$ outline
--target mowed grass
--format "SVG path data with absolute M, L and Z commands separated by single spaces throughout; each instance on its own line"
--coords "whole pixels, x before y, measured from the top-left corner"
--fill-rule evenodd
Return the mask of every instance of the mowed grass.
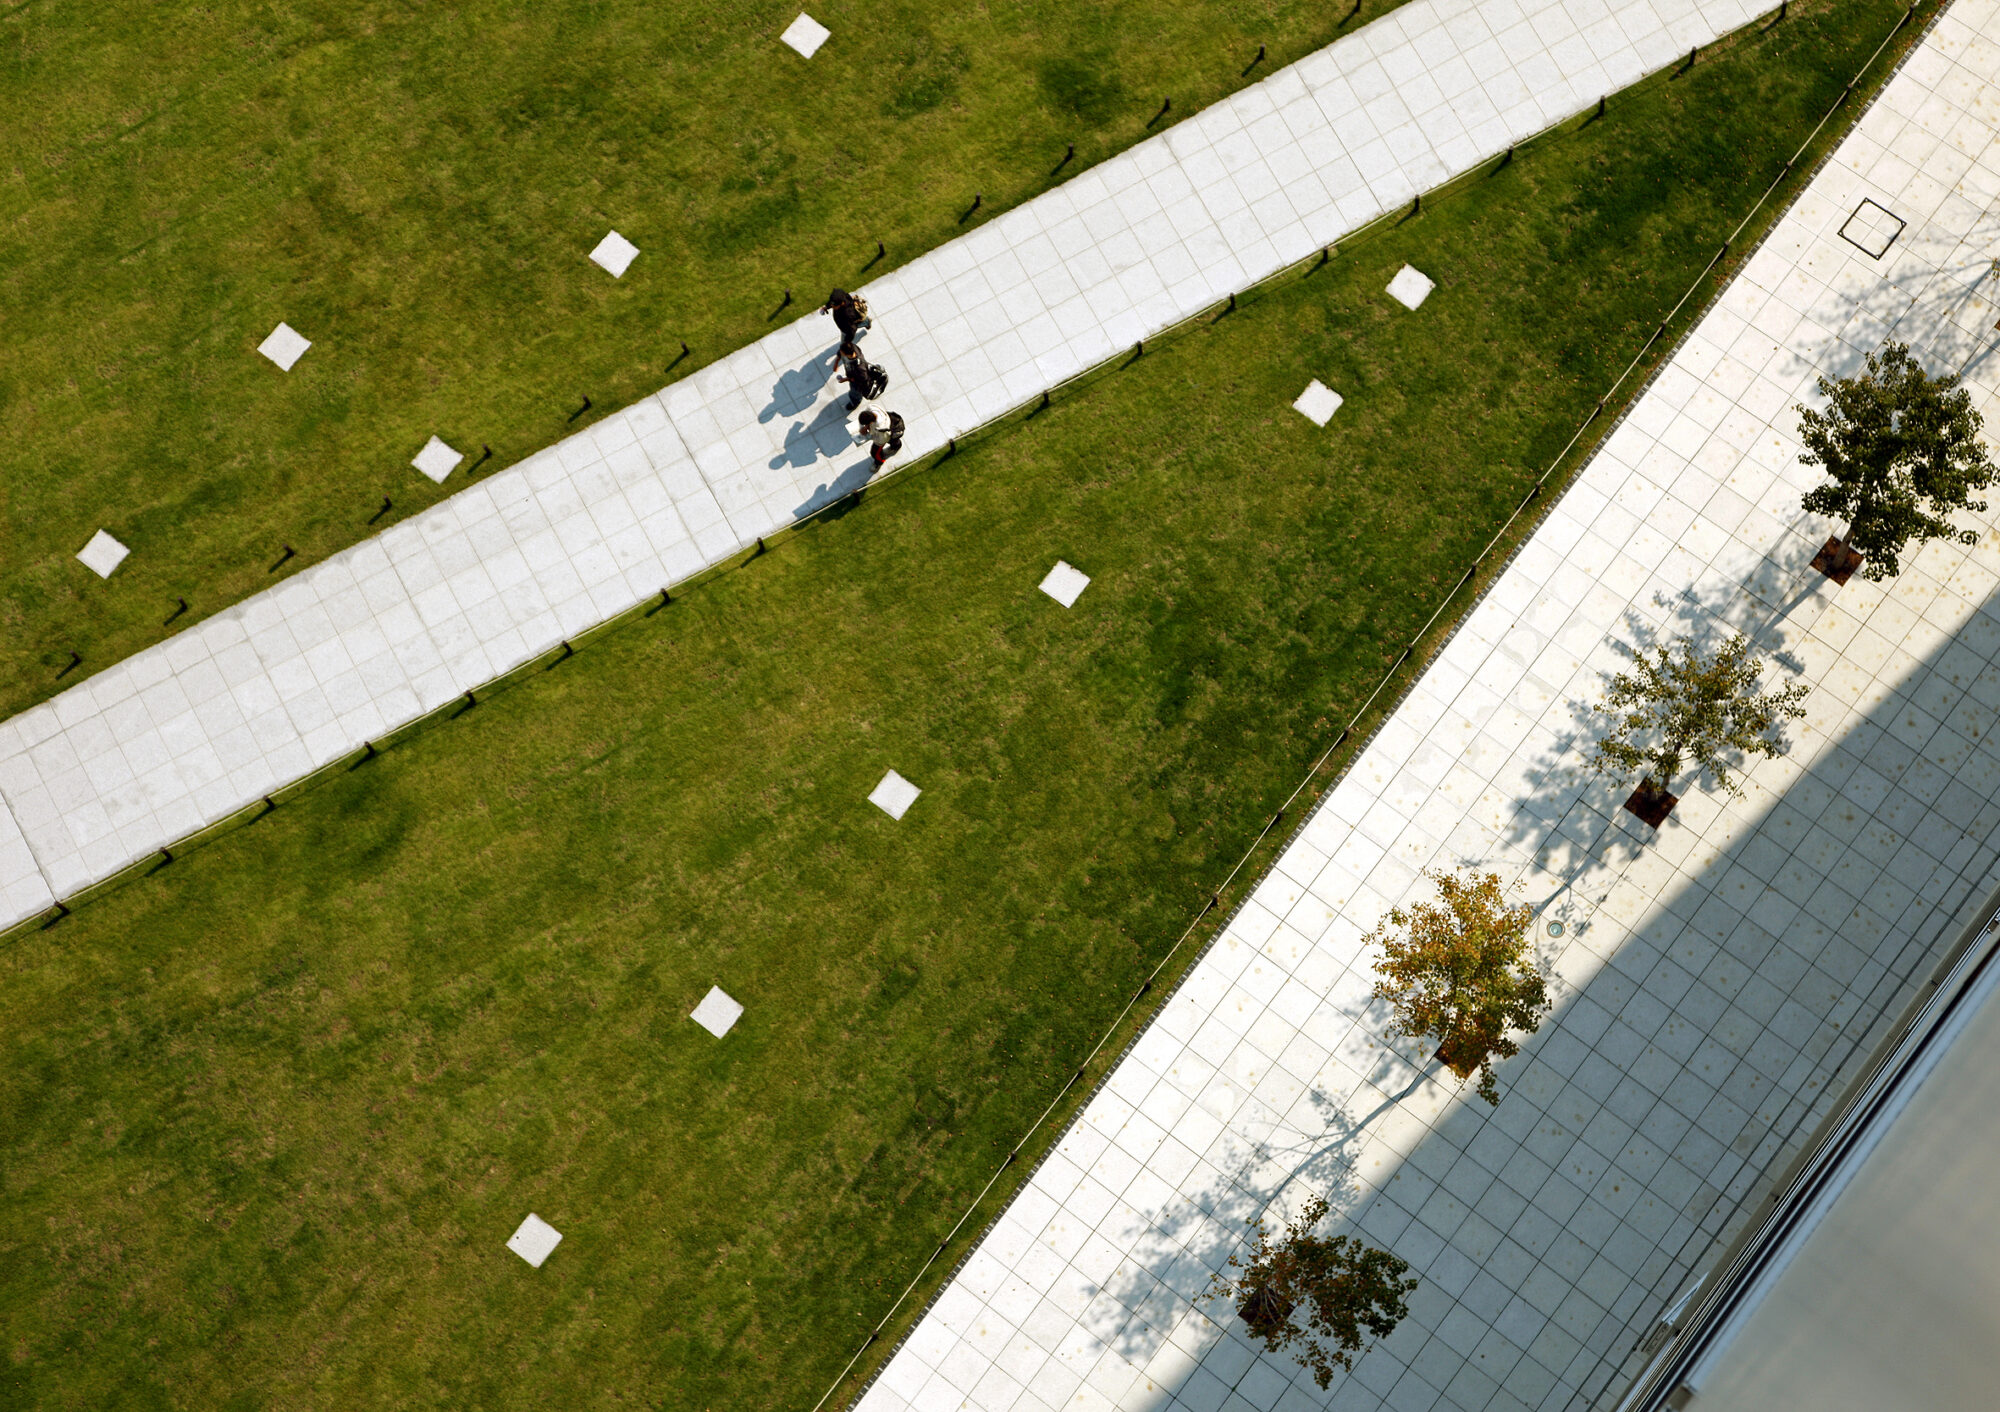
M 854 284 L 883 241 L 885 271 L 1043 189 L 1069 143 L 1075 172 L 1140 138 L 1166 95 L 1184 115 L 1394 7 L 1371 0 L 1366 17 L 1306 0 L 1014 0 L 826 0 L 813 10 L 834 36 L 810 62 L 778 43 L 798 0 L 616 5 L 590 0 L 476 0 L 448 7 L 395 0 L 218 0 L 199 6 L 112 0 L 88 6 L 23 3 L 0 14 L 0 290 L 8 322 L 0 374 L 0 717 L 52 694 L 73 649 L 93 671 L 164 637 L 178 597 L 191 604 L 177 630 L 268 585 L 285 544 L 291 574 L 444 495 L 407 464 L 433 432 L 496 470 L 560 438 L 586 396 L 599 416 L 661 387 L 684 339 L 694 348 L 677 377 L 762 335 L 787 287 L 809 311 L 833 284 Z M 100 581 L 72 557 L 101 526 L 134 549 L 113 580 Z M 315 344 L 288 375 L 253 351 L 282 318 Z M 585 256 L 614 226 L 642 251 L 618 281 Z M 1244 77 L 1260 42 L 1269 58 Z
M 1890 3 L 1814 7 L 1615 102 L 1606 119 L 1525 150 L 1507 169 L 1040 415 L 878 490 L 852 510 L 235 833 L 0 951 L 0 1406 L 29 1408 L 809 1408 L 1213 888 L 1899 12 Z M 566 1234 L 539 1272 L 502 1247 L 530 1209 Z M 721 1042 L 685 1018 L 712 983 L 749 1007 Z M 1324 432 L 1286 405 L 1316 375 L 1349 398 Z M 864 801 L 891 766 L 925 790 L 900 824 Z M 1069 612 L 1034 591 L 1057 557 L 1094 576 Z M 1416 314 L 1381 292 L 1405 259 L 1440 281 Z

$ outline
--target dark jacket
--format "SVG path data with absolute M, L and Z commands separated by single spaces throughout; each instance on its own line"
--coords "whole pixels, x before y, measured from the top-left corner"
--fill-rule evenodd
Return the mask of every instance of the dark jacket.
M 858 354 L 839 357 L 840 373 L 846 380 L 850 409 L 868 397 L 870 388 L 870 366 L 864 357 Z
M 857 330 L 861 327 L 862 319 L 855 307 L 852 295 L 843 289 L 835 287 L 831 292 L 822 310 L 832 314 L 843 341 L 851 341 Z

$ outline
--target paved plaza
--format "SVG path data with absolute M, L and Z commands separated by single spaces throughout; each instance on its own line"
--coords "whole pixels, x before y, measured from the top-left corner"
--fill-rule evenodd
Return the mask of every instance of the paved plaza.
M 1798 509 L 1815 473 L 1798 464 L 1795 403 L 1816 402 L 1815 376 L 1853 373 L 1886 336 L 1907 341 L 1930 368 L 1962 371 L 1991 427 L 2000 383 L 1994 255 L 2000 248 L 2000 3 L 1958 0 L 1687 339 L 981 1241 L 860 1402 L 863 1412 L 1354 1409 L 1550 1409 L 1608 1405 L 1633 1348 L 1747 1214 L 1745 1204 L 1929 970 L 2000 863 L 2000 533 L 1916 553 L 1893 583 L 1832 585 L 1808 567 L 1832 527 Z M 1422 1047 L 1386 1039 L 1363 937 L 1391 906 L 1427 895 L 1420 868 L 1497 870 L 1541 909 L 1535 937 L 1562 982 L 1555 1014 L 1500 1072 L 1497 1108 L 1438 1078 Z M 1753 768 L 1740 801 L 1693 786 L 1657 835 L 1619 806 L 1634 781 L 1593 779 L 1581 765 L 1595 728 L 1588 709 L 1633 647 L 1688 634 L 1708 644 L 1747 631 L 1782 680 L 1813 687 L 1788 756 Z M 1313 1193 L 1332 1199 L 1338 1225 L 1407 1259 L 1422 1282 L 1408 1320 L 1324 1395 L 1292 1361 L 1254 1349 L 1227 1303 L 1199 1298 L 1257 1214 L 1290 1215 Z
M 841 385 L 830 382 L 831 321 L 811 314 L 423 513 L 84 681 L 0 728 L 0 926 L 29 916 L 543 652 L 866 483 L 871 464 L 852 444 Z M 873 283 L 864 290 L 877 317 L 864 351 L 896 379 L 880 405 L 908 419 L 905 463 L 1283 266 L 1752 18 L 1742 0 L 1417 0 Z M 266 347 L 283 367 L 308 345 L 297 335 Z M 643 253 L 622 277 L 643 278 Z

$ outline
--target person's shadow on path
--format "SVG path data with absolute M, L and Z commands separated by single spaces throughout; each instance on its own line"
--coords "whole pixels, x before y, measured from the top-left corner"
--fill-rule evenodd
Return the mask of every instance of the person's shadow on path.
M 845 402 L 837 398 L 823 405 L 810 422 L 795 422 L 786 436 L 784 448 L 767 463 L 773 470 L 791 466 L 802 468 L 810 467 L 823 455 L 829 458 L 837 457 L 853 442 L 846 423 L 847 412 Z
M 773 387 L 770 402 L 758 414 L 759 423 L 767 423 L 781 416 L 792 416 L 802 412 L 814 404 L 834 371 L 832 355 L 837 349 L 837 345 L 813 356 L 805 365 L 781 373 Z
M 871 455 L 864 451 L 858 461 L 846 468 L 834 479 L 817 487 L 805 502 L 794 509 L 794 519 L 802 519 L 836 502 L 862 488 L 871 480 L 876 469 Z

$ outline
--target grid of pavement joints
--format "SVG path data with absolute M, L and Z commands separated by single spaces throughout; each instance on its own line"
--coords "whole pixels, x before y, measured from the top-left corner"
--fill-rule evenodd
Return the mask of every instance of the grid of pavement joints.
M 1945 15 L 1621 425 L 974 1252 L 861 1401 L 867 1412 L 920 1408 L 1560 1408 L 1595 1396 L 1699 1261 L 1742 1217 L 1741 1202 L 1830 1101 L 1840 1073 L 1892 1019 L 2000 854 L 2000 752 L 1990 741 L 2000 702 L 2000 535 L 1922 550 L 1889 586 L 1817 582 L 1805 564 L 1831 527 L 1797 510 L 1811 473 L 1798 465 L 1793 413 L 1820 371 L 1849 372 L 1886 335 L 1909 340 L 1929 364 L 1962 370 L 1983 413 L 1998 412 L 1990 270 L 2000 169 L 1996 4 L 1963 0 Z M 1543 940 L 1566 993 L 1558 1013 L 1504 1068 L 1497 1110 L 1420 1076 L 1410 1049 L 1384 1041 L 1361 935 L 1393 903 L 1420 893 L 1418 869 L 1465 862 L 1513 876 L 1566 934 Z M 1656 838 L 1617 806 L 1624 789 L 1581 772 L 1589 724 L 1574 712 L 1624 660 L 1613 643 L 1739 630 L 1814 694 L 1788 756 L 1751 769 L 1739 801 L 1694 788 Z M 1259 1354 L 1202 1288 L 1261 1210 L 1291 1211 L 1308 1191 L 1333 1195 L 1352 1228 L 1410 1260 L 1423 1280 L 1409 1320 L 1327 1396 L 1288 1361 Z M 1910 223 L 1879 261 L 1838 237 L 1839 228 L 1865 197 Z
M 447 501 L 0 724 L 0 924 L 21 920 L 506 671 L 867 482 L 869 464 L 850 444 L 839 386 L 828 381 L 829 324 L 810 315 Z M 912 460 L 1162 328 L 1300 259 L 1387 210 L 1752 18 L 1756 7 L 1742 0 L 1417 0 L 866 287 L 877 321 L 867 351 L 897 379 L 881 403 L 910 421 L 904 456 Z

